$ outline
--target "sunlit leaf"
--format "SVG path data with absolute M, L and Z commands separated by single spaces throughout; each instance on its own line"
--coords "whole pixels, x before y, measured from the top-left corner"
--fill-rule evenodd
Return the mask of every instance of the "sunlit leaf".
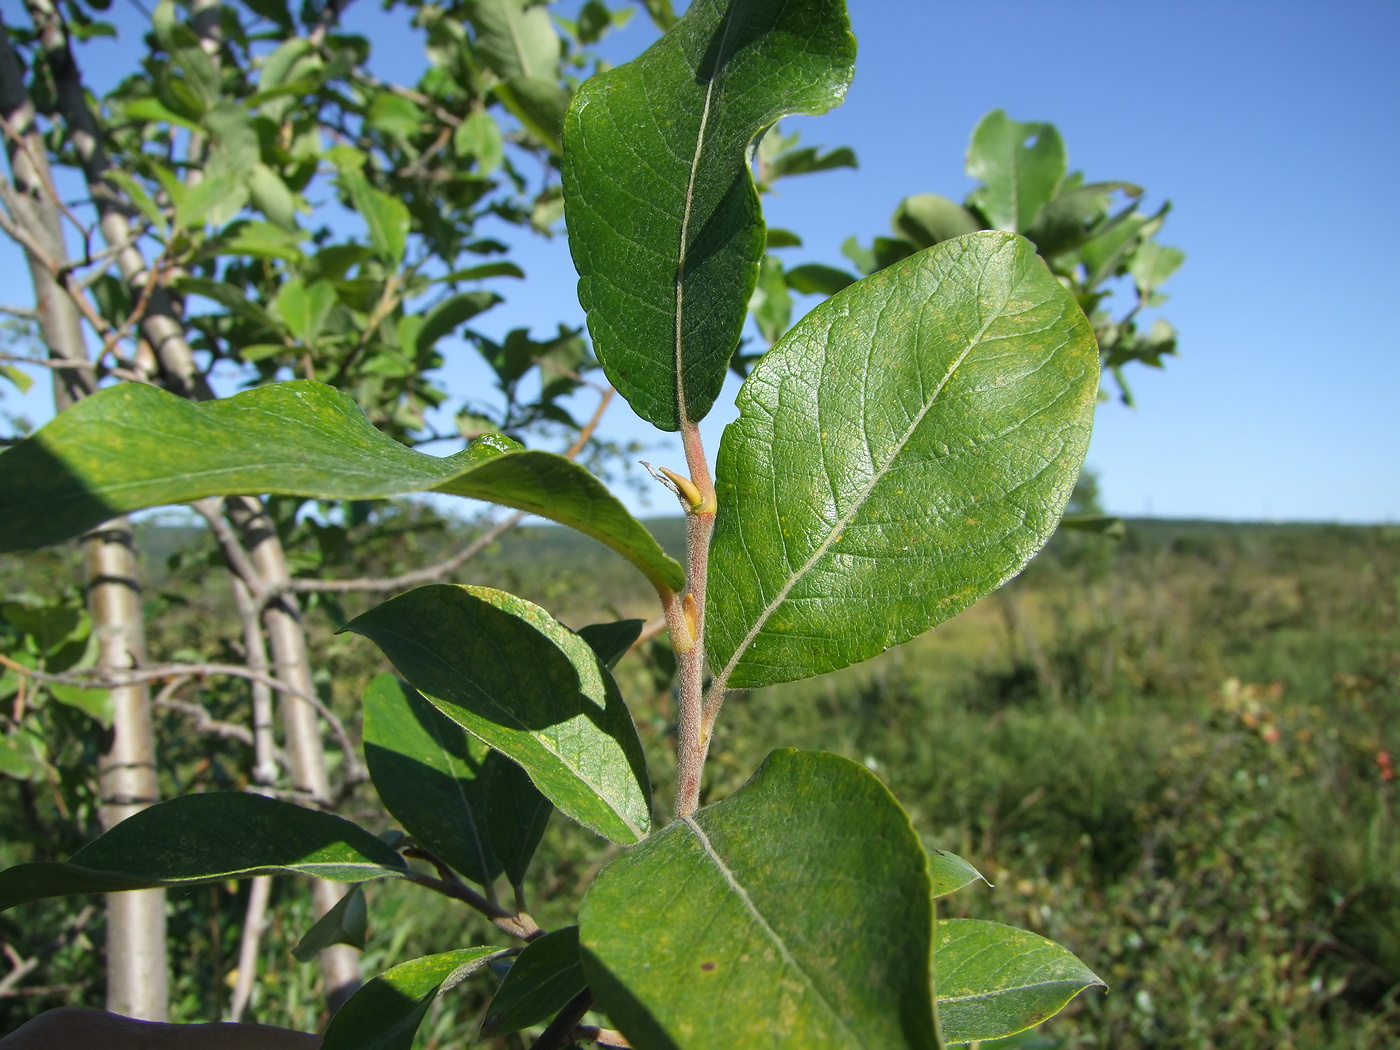
M 528 601 L 491 588 L 436 585 L 416 589 L 380 605 L 356 618 L 344 629 L 371 638 L 394 664 L 400 674 L 449 718 L 524 768 L 538 789 L 566 815 L 615 842 L 632 843 L 644 837 L 650 824 L 650 788 L 638 736 L 615 683 L 587 642 Z
M 1068 950 L 1034 933 L 987 921 L 968 919 L 952 919 L 939 922 L 935 962 L 939 1019 L 945 1043 L 956 1044 L 1000 1038 L 1028 1029 L 1056 1014 L 1078 993 L 1092 986 L 1104 987 L 1104 982 Z
M 932 1048 L 934 1040 L 929 974 L 933 917 L 924 853 L 903 810 L 876 777 L 858 763 L 823 752 L 775 751 L 747 784 L 727 798 L 661 830 L 608 865 L 590 889 L 579 914 L 585 972 L 600 1006 L 636 1047 L 729 1050 L 739 1047 Z
M 718 678 L 735 687 L 755 687 L 817 674 L 869 658 L 952 616 L 1014 575 L 1053 533 L 1083 462 L 1095 405 L 1099 359 L 1091 330 L 1072 298 L 1022 237 L 989 231 L 945 242 L 849 287 L 818 306 L 760 361 L 738 395 L 739 419 L 725 430 L 717 463 L 718 513 L 709 581 L 708 651 Z
M 764 229 L 747 153 L 755 137 L 785 113 L 822 113 L 840 102 L 851 79 L 855 51 L 843 3 L 838 0 L 695 0 L 674 28 L 636 60 L 588 80 L 575 96 L 565 123 L 563 178 L 571 251 L 580 276 L 579 293 L 600 362 L 611 381 L 639 414 L 666 431 L 703 418 L 718 394 L 739 336 L 763 251 Z

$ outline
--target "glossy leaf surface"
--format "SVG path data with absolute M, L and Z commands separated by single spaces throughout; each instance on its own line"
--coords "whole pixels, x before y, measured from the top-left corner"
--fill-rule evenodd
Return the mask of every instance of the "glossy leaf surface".
M 417 1030 L 437 996 L 478 970 L 502 951 L 497 946 L 469 948 L 418 958 L 394 967 L 365 984 L 341 1008 L 331 1020 L 322 1042 L 321 1050 L 410 1050 Z
M 1023 1031 L 1058 1013 L 1077 993 L 1093 986 L 1103 987 L 1105 983 L 1068 950 L 1034 933 L 983 920 L 952 919 L 939 922 L 936 961 L 937 997 L 940 1023 L 945 1042 L 955 1044 L 999 1038 Z
M 993 228 L 1023 233 L 1031 227 L 1040 209 L 1054 197 L 1066 173 L 1067 159 L 1062 139 L 1054 125 L 1047 123 L 1025 123 L 1012 120 L 1000 109 L 987 114 L 974 130 L 968 152 L 967 173 L 983 183 L 969 196 L 970 203 L 979 209 Z
M 380 800 L 410 835 L 468 879 L 482 884 L 505 870 L 514 884 L 520 882 L 553 808 L 515 763 L 484 746 L 412 688 L 388 673 L 374 678 L 364 696 L 364 738 L 366 762 Z
M 933 914 L 924 854 L 904 812 L 874 775 L 855 762 L 824 752 L 775 751 L 746 785 L 724 800 L 664 828 L 611 864 L 590 889 L 579 916 L 585 971 L 600 1006 L 636 1047 L 702 1050 L 768 1046 L 922 1048 L 935 1045 L 928 974 Z
M 731 687 L 756 687 L 817 674 L 867 659 L 947 619 L 1013 576 L 1053 533 L 1083 461 L 1095 407 L 1099 362 L 1091 329 L 1074 301 L 1022 237 L 989 231 L 944 242 L 842 291 L 813 310 L 759 362 L 738 396 L 740 416 L 724 433 L 717 464 L 718 513 L 709 582 L 708 647 L 711 665 Z
M 986 878 L 971 864 L 955 854 L 942 850 L 930 849 L 928 853 L 930 878 L 935 898 L 945 896 L 977 881 L 987 882 Z
M 0 454 L 0 491 L 5 495 L 0 520 L 0 551 L 20 550 L 66 539 L 123 513 L 215 495 L 278 493 L 330 499 L 375 499 L 429 489 L 499 503 L 567 524 L 599 540 L 632 561 L 658 587 L 680 588 L 684 571 L 596 477 L 579 465 L 556 454 L 522 449 L 498 435 L 485 435 L 457 454 L 440 459 L 414 451 L 376 430 L 349 398 L 325 384 L 297 381 L 267 386 L 213 402 L 195 403 L 143 384 L 121 384 L 88 397 L 23 442 Z
M 32 900 L 82 893 L 109 892 L 157 886 L 171 886 L 282 872 L 294 872 L 342 882 L 356 882 L 404 872 L 404 863 L 395 851 L 372 834 L 341 817 L 249 793 L 229 792 L 182 796 L 151 807 L 128 818 L 74 854 L 67 863 L 44 862 L 16 865 L 0 873 L 0 911 Z
M 591 78 L 576 95 L 565 120 L 563 178 L 569 238 L 595 352 L 610 380 L 640 415 L 667 431 L 704 417 L 718 393 L 741 330 L 764 246 L 764 228 L 747 154 L 756 135 L 787 113 L 823 113 L 841 101 L 852 76 L 855 47 L 842 0 L 695 0 L 672 30 L 633 62 Z
M 529 943 L 515 960 L 491 1003 L 481 1027 L 481 1037 L 486 1038 L 504 1035 L 548 1020 L 585 987 L 586 983 L 579 956 L 578 931 L 577 926 L 569 926 L 551 932 Z
M 345 629 L 374 640 L 407 680 L 448 717 L 523 767 L 540 791 L 566 815 L 615 842 L 632 843 L 644 837 L 650 824 L 650 788 L 639 738 L 616 685 L 587 642 L 530 602 L 491 588 L 436 585 L 417 589 L 380 605 L 352 621 Z

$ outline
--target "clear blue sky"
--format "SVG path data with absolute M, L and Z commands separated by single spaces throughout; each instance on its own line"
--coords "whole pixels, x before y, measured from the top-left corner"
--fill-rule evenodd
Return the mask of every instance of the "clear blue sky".
M 1173 3 L 850 1 L 859 50 L 856 80 L 845 105 L 828 116 L 789 122 L 810 143 L 853 146 L 861 168 L 785 181 L 767 206 L 770 223 L 801 232 L 806 246 L 784 253 L 787 262 L 842 262 L 838 245 L 852 232 L 865 241 L 884 231 L 900 197 L 929 190 L 960 198 L 971 185 L 962 169 L 968 133 L 983 113 L 1000 106 L 1016 119 L 1054 121 L 1069 147 L 1071 165 L 1092 180 L 1124 179 L 1146 187 L 1150 205 L 1170 197 L 1174 209 L 1160 240 L 1185 249 L 1188 262 L 1166 287 L 1172 298 L 1160 311 L 1179 329 L 1180 355 L 1161 372 L 1133 372 L 1138 409 L 1102 405 L 1088 462 L 1100 473 L 1108 508 L 1127 515 L 1367 522 L 1400 521 L 1400 247 L 1400 56 L 1400 3 L 1390 1 Z M 558 321 L 580 321 L 567 251 L 562 239 L 522 244 L 517 254 L 531 280 L 503 288 L 510 302 L 488 315 L 494 332 L 525 324 L 544 334 Z M 374 65 L 386 75 L 411 79 L 422 62 L 419 44 L 372 0 L 355 0 L 345 21 L 375 42 Z M 617 406 L 608 418 L 611 435 L 659 444 L 646 458 L 678 466 L 676 445 Z M 653 38 L 640 16 L 604 46 L 608 58 L 622 62 Z M 95 85 L 114 77 L 121 46 L 88 46 Z M 454 393 L 485 381 L 462 349 L 447 372 Z M 728 415 L 718 407 L 704 427 L 712 455 Z M 113 9 L 126 35 L 138 18 L 119 0 Z M 4 254 L 0 266 L 18 277 L 14 255 Z M 649 509 L 671 511 L 663 492 Z

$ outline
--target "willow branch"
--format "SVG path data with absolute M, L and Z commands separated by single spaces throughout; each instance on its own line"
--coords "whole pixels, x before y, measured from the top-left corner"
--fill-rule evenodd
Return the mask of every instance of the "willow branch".
M 328 580 L 305 578 L 294 578 L 289 581 L 287 589 L 297 593 L 319 592 L 324 593 L 396 591 L 442 579 L 479 554 L 502 535 L 514 528 L 527 516 L 524 512 L 517 512 L 497 524 L 457 554 L 437 564 L 391 577 Z
M 543 931 L 531 916 L 525 913 L 514 914 L 493 903 L 461 881 L 446 881 L 418 872 L 409 871 L 399 877 L 466 904 L 483 915 L 499 929 L 508 934 L 526 941 L 532 941 L 543 935 Z

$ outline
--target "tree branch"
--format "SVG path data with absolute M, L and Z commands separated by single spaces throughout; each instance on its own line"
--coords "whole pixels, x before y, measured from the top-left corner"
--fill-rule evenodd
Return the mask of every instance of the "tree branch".
M 486 917 L 499 929 L 508 934 L 526 941 L 531 941 L 543 935 L 545 931 L 540 928 L 532 917 L 525 913 L 513 914 L 498 905 L 494 905 L 482 895 L 461 881 L 448 881 L 432 877 L 419 872 L 410 871 L 400 877 L 466 904 Z
M 174 678 L 198 678 L 218 676 L 237 677 L 264 684 L 278 691 L 304 701 L 329 723 L 345 758 L 347 779 L 357 783 L 363 781 L 365 777 L 348 734 L 343 724 L 315 694 L 298 688 L 270 674 L 240 665 L 211 662 L 167 663 L 129 669 L 58 674 L 31 669 L 1 654 L 0 664 L 23 676 L 41 681 L 100 688 L 118 688 Z

